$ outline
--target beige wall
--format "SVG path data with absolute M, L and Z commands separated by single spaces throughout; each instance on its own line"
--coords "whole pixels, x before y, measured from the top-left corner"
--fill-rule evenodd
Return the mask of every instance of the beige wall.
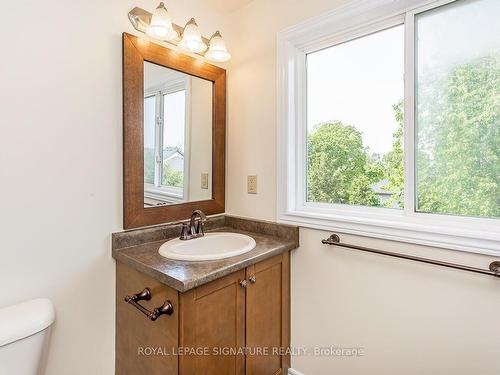
M 189 139 L 190 144 L 189 153 L 189 201 L 194 201 L 211 199 L 212 167 L 212 144 L 210 141 L 212 137 L 212 90 L 213 86 L 211 82 L 198 78 L 194 78 L 190 80 L 191 87 L 190 92 L 190 104 L 191 105 Z M 208 173 L 209 179 L 208 183 L 209 189 L 201 189 L 201 173 Z
M 321 240 L 329 236 L 327 232 L 303 229 L 301 234 L 301 247 L 294 252 L 292 259 L 292 343 L 296 346 L 311 347 L 320 346 L 363 347 L 365 356 L 359 358 L 297 357 L 292 358 L 292 367 L 305 375 L 401 375 L 450 375 L 495 375 L 499 374 L 498 357 L 500 350 L 500 328 L 498 322 L 500 279 L 430 265 L 321 245 Z M 489 258 L 480 256 L 402 244 L 393 242 L 343 235 L 346 242 L 393 251 L 451 260 L 483 268 L 488 266 Z
M 443 375 L 498 374 L 498 354 L 500 350 L 500 326 L 496 323 L 500 306 L 500 281 L 489 277 L 326 246 L 319 243 L 330 233 L 309 229 L 301 229 L 301 247 L 292 255 L 292 345 L 305 347 L 324 346 L 364 347 L 365 355 L 361 358 L 338 358 L 299 356 L 292 358 L 292 367 L 305 375 L 378 375 L 422 374 Z M 227 16 L 224 21 L 226 38 L 233 57 L 229 71 L 228 104 L 229 102 L 227 209 L 229 214 L 272 220 L 276 220 L 276 32 L 330 9 L 346 1 L 255 0 L 244 8 Z M 487 267 L 491 258 L 475 255 L 352 236 L 342 236 L 347 242 Z M 258 195 L 246 195 L 246 176 L 250 174 L 258 174 Z
M 255 0 L 245 7 L 225 17 L 224 28 L 228 46 L 233 56 L 228 73 L 228 118 L 227 209 L 229 213 L 250 217 L 272 220 L 276 218 L 276 33 L 281 30 L 305 19 L 331 9 L 337 4 L 345 3 L 347 0 L 313 0 L 309 1 L 297 0 Z M 258 195 L 250 195 L 246 193 L 247 175 L 258 174 Z
M 2 1 L 0 86 L 0 307 L 35 297 L 48 297 L 55 303 L 57 318 L 50 349 L 47 375 L 109 375 L 114 373 L 114 262 L 111 257 L 111 232 L 122 229 L 122 153 L 121 32 L 134 32 L 127 18 L 127 12 L 135 6 L 151 9 L 157 6 L 158 0 L 91 0 L 71 2 L 58 0 Z M 198 1 L 170 0 L 167 5 L 179 24 L 193 16 L 197 18 L 204 34 L 208 35 L 219 27 L 221 18 Z

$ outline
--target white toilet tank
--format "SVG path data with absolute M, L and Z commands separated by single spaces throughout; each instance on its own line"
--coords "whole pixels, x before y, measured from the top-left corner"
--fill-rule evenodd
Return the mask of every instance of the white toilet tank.
M 39 375 L 43 374 L 43 369 L 50 328 L 55 318 L 55 313 L 53 305 L 49 299 L 36 299 L 8 307 L 0 308 L 0 375 Z

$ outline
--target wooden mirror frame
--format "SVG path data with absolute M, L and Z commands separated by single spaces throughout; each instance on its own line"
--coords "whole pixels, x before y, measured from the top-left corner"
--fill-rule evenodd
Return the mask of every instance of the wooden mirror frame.
M 127 33 L 123 33 L 122 41 L 123 45 L 123 193 L 124 215 L 123 225 L 125 229 L 140 227 L 187 219 L 195 209 L 199 209 L 208 215 L 221 213 L 225 212 L 225 143 L 226 121 L 226 70 L 203 61 L 186 55 L 180 54 L 173 50 Z M 213 82 L 212 105 L 212 199 L 192 202 L 188 202 L 156 207 L 144 208 L 144 132 L 143 128 L 144 94 L 144 61 L 149 62 Z

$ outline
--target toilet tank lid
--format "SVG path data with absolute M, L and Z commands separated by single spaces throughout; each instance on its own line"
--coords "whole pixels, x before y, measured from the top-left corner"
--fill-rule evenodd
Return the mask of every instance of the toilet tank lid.
M 32 335 L 45 329 L 53 323 L 55 318 L 55 313 L 53 305 L 51 301 L 47 299 L 36 299 L 6 307 L 0 309 L 0 347 Z

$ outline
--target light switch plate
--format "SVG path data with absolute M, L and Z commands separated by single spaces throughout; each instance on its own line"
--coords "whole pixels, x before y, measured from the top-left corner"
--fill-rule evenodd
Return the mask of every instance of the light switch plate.
M 208 189 L 208 173 L 201 173 L 201 189 Z
M 247 178 L 247 186 L 248 194 L 257 194 L 257 175 L 249 175 Z

